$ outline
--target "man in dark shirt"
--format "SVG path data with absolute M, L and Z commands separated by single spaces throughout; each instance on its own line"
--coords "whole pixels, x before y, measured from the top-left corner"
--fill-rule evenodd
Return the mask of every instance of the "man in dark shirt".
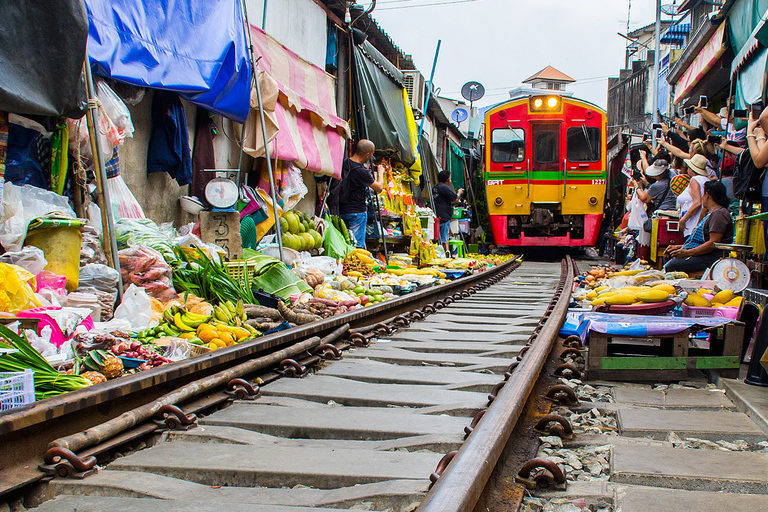
M 365 165 L 373 156 L 376 147 L 370 140 L 362 139 L 357 143 L 354 155 L 350 158 L 344 160 L 342 168 L 342 179 L 339 194 L 339 211 L 341 219 L 345 222 L 348 230 L 354 235 L 356 246 L 360 248 L 365 248 L 365 234 L 367 219 L 366 192 L 369 187 L 376 193 L 383 191 L 385 167 L 380 164 L 377 168 L 377 179 L 375 180 Z
M 433 187 L 433 197 L 437 216 L 439 220 L 440 243 L 444 246 L 447 255 L 450 255 L 448 244 L 448 240 L 450 228 L 450 222 L 453 211 L 452 204 L 458 201 L 460 196 L 464 193 L 462 188 L 455 192 L 449 186 L 451 176 L 450 172 L 445 170 L 438 173 L 438 184 Z

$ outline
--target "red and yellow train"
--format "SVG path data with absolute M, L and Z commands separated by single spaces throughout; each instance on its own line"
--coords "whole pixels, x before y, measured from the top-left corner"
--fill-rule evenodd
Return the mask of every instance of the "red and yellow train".
M 602 218 L 607 181 L 606 158 L 606 112 L 587 101 L 565 96 L 548 94 L 533 95 L 512 99 L 489 110 L 485 118 L 485 174 L 487 201 L 494 240 L 497 245 L 522 246 L 594 246 L 597 240 Z

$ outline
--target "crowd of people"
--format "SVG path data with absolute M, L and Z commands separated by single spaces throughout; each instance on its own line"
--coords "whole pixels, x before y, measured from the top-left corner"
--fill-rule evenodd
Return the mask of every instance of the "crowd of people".
M 714 244 L 733 244 L 734 228 L 732 214 L 753 212 L 753 205 L 758 204 L 763 212 L 768 211 L 768 181 L 765 177 L 765 169 L 768 164 L 768 145 L 765 140 L 768 129 L 768 110 L 749 109 L 748 118 L 736 118 L 724 108 L 717 114 L 697 105 L 694 109 L 702 123 L 694 128 L 678 116 L 670 123 L 659 122 L 655 145 L 647 137 L 642 144 L 632 145 L 630 152 L 633 173 L 625 194 L 612 204 L 607 205 L 603 225 L 607 232 L 618 227 L 632 257 L 647 258 L 654 217 L 678 218 L 686 242 L 666 247 L 663 257 L 667 260 L 664 267 L 668 271 L 682 271 L 694 274 L 703 272 L 723 254 Z M 768 222 L 764 222 L 764 230 L 768 232 Z

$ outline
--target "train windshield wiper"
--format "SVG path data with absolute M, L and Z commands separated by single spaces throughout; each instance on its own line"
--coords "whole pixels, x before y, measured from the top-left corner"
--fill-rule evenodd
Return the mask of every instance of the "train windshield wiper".
M 593 157 L 594 153 L 588 134 L 586 124 L 582 123 L 581 127 L 585 137 L 590 155 L 590 157 Z

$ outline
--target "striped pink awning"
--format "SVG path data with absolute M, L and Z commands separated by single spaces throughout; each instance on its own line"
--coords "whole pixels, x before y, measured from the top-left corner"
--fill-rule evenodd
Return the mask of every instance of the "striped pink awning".
M 335 78 L 303 59 L 257 27 L 250 25 L 255 57 L 258 61 L 256 70 L 266 73 L 268 77 L 261 76 L 262 91 L 267 126 L 271 141 L 269 147 L 270 157 L 293 162 L 300 168 L 315 172 L 340 178 L 342 163 L 345 155 L 346 139 L 350 136 L 348 124 L 336 115 Z M 264 155 L 258 112 L 254 110 L 249 117 L 245 147 L 246 153 L 256 156 Z M 252 109 L 258 109 L 255 92 L 251 102 Z

